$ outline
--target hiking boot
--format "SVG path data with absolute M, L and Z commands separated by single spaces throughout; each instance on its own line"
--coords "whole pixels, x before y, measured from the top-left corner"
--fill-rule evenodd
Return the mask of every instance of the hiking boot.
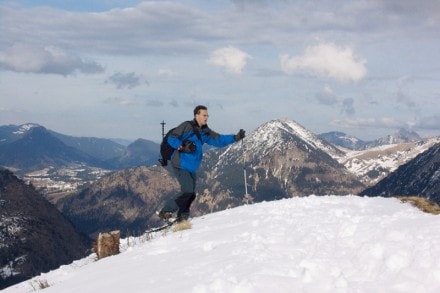
M 164 220 L 167 220 L 173 217 L 173 213 L 172 212 L 168 212 L 160 211 L 158 215 L 159 217 L 160 218 Z
M 183 213 L 179 215 L 177 215 L 176 222 L 178 222 L 187 221 L 189 218 L 189 213 Z

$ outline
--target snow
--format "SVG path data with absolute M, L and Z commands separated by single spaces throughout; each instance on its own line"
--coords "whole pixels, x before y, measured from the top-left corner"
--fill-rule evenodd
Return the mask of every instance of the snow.
M 352 173 L 361 178 L 369 185 L 376 183 L 388 174 L 396 170 L 400 166 L 414 158 L 421 153 L 426 151 L 436 143 L 440 142 L 440 137 L 436 137 L 432 138 L 429 138 L 424 141 L 379 146 L 360 151 L 350 151 L 336 160 L 343 165 Z M 378 170 L 382 172 L 382 175 L 374 178 L 368 178 L 368 172 Z
M 28 123 L 29 124 L 24 124 L 20 126 L 20 128 L 16 131 L 12 133 L 15 134 L 19 135 L 24 134 L 30 130 L 31 129 L 35 127 L 36 127 L 40 126 L 38 124 Z
M 107 292 L 192 292 L 196 293 L 219 292 L 413 292 L 440 292 L 440 229 L 439 217 L 424 213 L 407 204 L 393 198 L 373 198 L 353 196 L 309 196 L 243 206 L 192 219 L 192 229 L 178 232 L 158 233 L 150 239 L 144 237 L 124 239 L 121 245 L 121 254 L 95 261 L 93 255 L 32 279 L 8 288 L 3 292 L 32 292 L 37 282 L 46 282 L 50 285 L 43 292 Z
M 257 141 L 264 145 L 266 149 L 272 149 L 272 145 L 266 145 L 271 142 L 276 142 L 277 140 L 267 136 L 281 133 L 279 130 L 294 134 L 302 139 L 312 147 L 316 149 L 320 149 L 328 153 L 332 156 L 335 156 L 334 149 L 325 144 L 311 132 L 302 126 L 298 123 L 292 120 L 287 118 L 282 119 L 274 120 L 264 124 L 253 133 Z
M 248 155 L 252 161 L 252 157 L 259 158 L 273 155 L 274 150 L 283 151 L 289 146 L 286 143 L 286 139 L 283 135 L 288 134 L 304 141 L 304 147 L 307 148 L 319 149 L 329 154 L 331 157 L 339 159 L 342 154 L 339 150 L 329 144 L 326 143 L 317 137 L 311 132 L 293 120 L 286 118 L 282 118 L 265 123 L 259 127 L 248 136 L 246 138 L 242 144 L 232 144 L 221 154 L 215 167 L 227 164 L 225 161 L 232 160 L 233 154 L 240 154 L 240 157 Z

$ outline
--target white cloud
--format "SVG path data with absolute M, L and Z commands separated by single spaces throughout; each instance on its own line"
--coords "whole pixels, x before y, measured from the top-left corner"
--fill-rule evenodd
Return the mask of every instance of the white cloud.
M 208 60 L 208 63 L 225 68 L 228 71 L 235 74 L 240 74 L 246 65 L 251 56 L 245 52 L 232 46 L 222 48 L 218 49 L 213 52 Z
M 23 72 L 38 73 L 55 74 L 68 75 L 78 71 L 85 73 L 96 73 L 104 71 L 103 67 L 97 63 L 82 60 L 80 57 L 74 55 L 70 55 L 60 48 L 53 46 L 29 46 L 22 44 L 16 44 L 0 52 L 0 67 L 10 71 Z
M 322 76 L 332 78 L 341 81 L 360 81 L 366 76 L 367 72 L 365 65 L 366 61 L 363 59 L 356 57 L 352 49 L 348 47 L 340 47 L 332 43 L 323 43 L 306 48 L 303 56 L 289 57 L 286 53 L 280 56 L 281 69 L 287 74 L 293 74 L 299 72 L 304 72 L 316 76 Z
M 82 5 L 83 9 L 69 9 L 67 4 L 52 6 L 16 0 L 0 4 L 0 81 L 1 107 L 20 110 L 33 108 L 30 103 L 38 104 L 39 113 L 55 112 L 61 107 L 70 107 L 72 117 L 91 115 L 90 121 L 100 118 L 86 102 L 121 95 L 121 99 L 109 99 L 106 111 L 114 111 L 106 117 L 128 116 L 137 111 L 150 111 L 141 119 L 152 125 L 163 119 L 163 113 L 145 105 L 156 101 L 144 101 L 149 98 L 162 100 L 178 117 L 181 108 L 192 109 L 197 103 L 225 104 L 225 109 L 221 115 L 230 115 L 233 100 L 233 109 L 247 110 L 251 103 L 255 105 L 248 118 L 240 122 L 250 129 L 269 119 L 286 116 L 295 118 L 307 125 L 327 128 L 332 118 L 355 114 L 370 117 L 381 117 L 390 115 L 403 122 L 410 119 L 428 129 L 436 127 L 438 116 L 428 120 L 417 120 L 418 115 L 433 115 L 439 104 L 437 81 L 439 77 L 436 49 L 439 41 L 437 0 L 426 0 L 422 6 L 407 0 L 338 1 L 337 5 L 330 1 L 249 1 L 212 3 L 208 1 L 191 2 L 143 1 L 136 5 L 115 5 L 110 9 L 91 10 L 90 5 Z M 94 61 L 105 66 L 107 73 L 93 77 L 85 76 L 64 79 L 63 76 L 102 69 L 98 64 L 86 61 Z M 220 81 L 215 71 L 200 71 L 200 62 L 235 76 Z M 363 129 L 361 135 L 372 135 L 380 126 L 381 118 L 375 121 L 365 119 L 363 123 L 377 125 Z M 237 74 L 247 71 L 252 60 L 253 77 L 243 79 Z M 293 108 L 299 99 L 313 101 Z M 122 131 L 120 136 L 133 138 L 137 135 Z M 51 74 L 16 74 L 12 71 Z M 325 106 L 325 115 L 314 115 Z M 153 82 L 145 93 L 147 78 Z M 287 53 L 280 64 L 279 53 Z M 302 79 L 304 75 L 321 78 Z M 6 121 L 4 112 L 0 112 L 2 121 Z M 194 92 L 194 88 L 200 88 L 200 93 Z M 46 114 L 42 119 L 49 121 Z M 127 107 L 134 104 L 140 107 Z

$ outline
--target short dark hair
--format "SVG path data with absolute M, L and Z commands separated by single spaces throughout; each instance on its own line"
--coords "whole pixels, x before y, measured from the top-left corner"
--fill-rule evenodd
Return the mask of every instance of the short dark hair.
M 197 114 L 199 114 L 200 110 L 207 110 L 207 107 L 202 105 L 199 105 L 195 107 L 194 112 L 194 116 Z

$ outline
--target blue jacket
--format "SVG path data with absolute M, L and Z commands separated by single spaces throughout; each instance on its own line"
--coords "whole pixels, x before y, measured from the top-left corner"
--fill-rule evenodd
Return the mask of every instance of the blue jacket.
M 194 173 L 199 167 L 203 157 L 203 144 L 206 143 L 212 146 L 219 147 L 223 147 L 233 143 L 235 139 L 234 135 L 225 135 L 219 134 L 210 129 L 206 124 L 200 128 L 195 120 L 184 122 L 174 129 L 168 137 L 168 142 L 173 148 L 177 150 L 185 140 L 191 140 L 196 146 L 196 152 L 190 153 L 175 151 L 171 159 L 171 162 L 174 167 L 186 170 L 192 173 Z M 200 140 L 194 131 L 192 123 L 197 124 L 196 128 L 200 135 Z

